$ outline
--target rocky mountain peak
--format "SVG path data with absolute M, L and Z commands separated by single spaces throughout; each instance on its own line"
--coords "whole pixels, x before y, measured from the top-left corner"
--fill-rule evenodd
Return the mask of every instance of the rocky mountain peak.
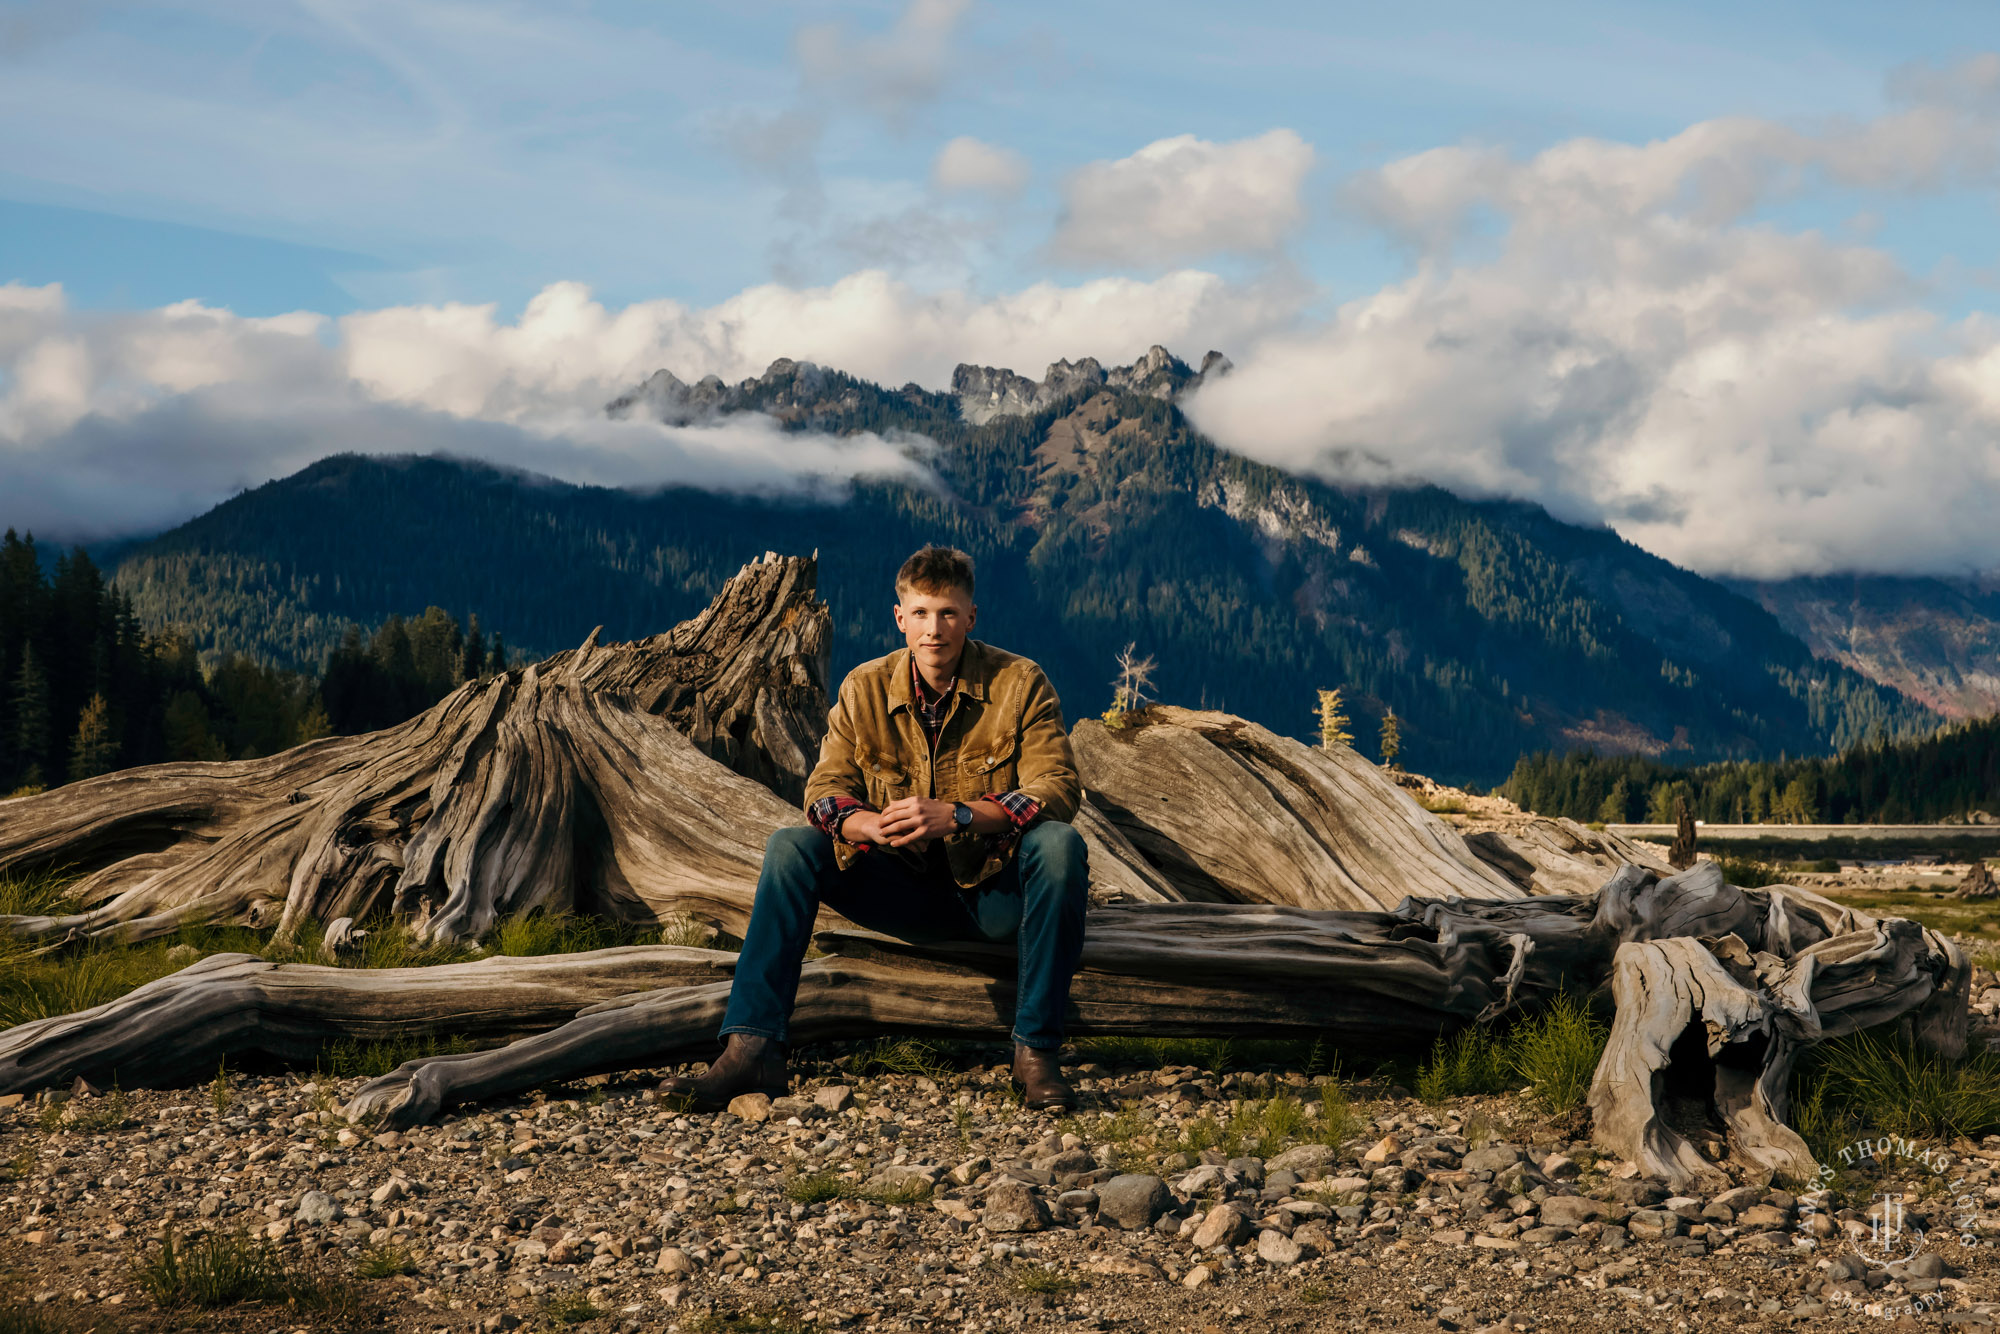
M 997 416 L 1034 413 L 1072 395 L 1106 387 L 1172 401 L 1234 366 L 1220 351 L 1208 351 L 1197 371 L 1162 346 L 1155 345 L 1129 365 L 1106 368 L 1097 359 L 1061 360 L 1048 366 L 1041 381 L 1032 381 L 1010 369 L 961 364 L 955 368 L 951 388 L 964 420 L 979 425 Z M 779 357 L 762 374 L 731 384 L 712 374 L 690 384 L 666 369 L 657 370 L 644 381 L 606 404 L 606 413 L 615 418 L 639 418 L 677 425 L 744 411 L 765 411 L 784 419 L 830 407 L 829 396 L 845 385 L 839 397 L 848 407 L 859 401 L 852 380 L 813 363 Z M 912 384 L 903 393 L 922 393 Z
M 951 391 L 958 399 L 962 417 L 977 425 L 999 416 L 1035 413 L 1072 394 L 1099 387 L 1125 390 L 1167 400 L 1176 399 L 1212 375 L 1221 376 L 1233 367 L 1221 352 L 1210 350 L 1196 371 L 1160 345 L 1154 345 L 1131 365 L 1106 369 L 1094 358 L 1052 363 L 1038 383 L 1005 368 L 959 364 L 953 374 Z
M 672 425 L 748 410 L 766 410 L 782 416 L 786 410 L 818 405 L 825 397 L 832 382 L 832 372 L 813 363 L 781 358 L 773 361 L 762 376 L 750 377 L 732 385 L 711 374 L 690 385 L 664 368 L 606 405 L 606 413 L 612 417 L 653 419 Z

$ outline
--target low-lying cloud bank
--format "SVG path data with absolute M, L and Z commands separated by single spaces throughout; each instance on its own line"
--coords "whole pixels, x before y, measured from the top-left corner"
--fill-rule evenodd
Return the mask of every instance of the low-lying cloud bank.
M 1888 195 L 1958 189 L 1990 197 L 2000 173 L 2000 57 L 1952 68 L 1898 76 L 1893 110 L 1872 121 L 1807 130 L 1744 119 L 1707 122 L 1650 145 L 1574 140 L 1525 158 L 1471 146 L 1421 152 L 1343 183 L 1340 208 L 1394 236 L 1414 257 L 1407 278 L 1308 318 L 1314 292 L 1292 277 L 1233 282 L 1199 269 L 1033 287 L 997 296 L 921 291 L 875 270 L 818 289 L 762 285 L 706 309 L 657 300 L 610 311 L 575 284 L 550 286 L 512 323 L 489 307 L 448 305 L 253 320 L 192 304 L 114 316 L 70 311 L 55 288 L 0 287 L 0 522 L 66 538 L 154 528 L 337 450 L 463 453 L 587 483 L 776 491 L 826 487 L 860 475 L 927 476 L 920 446 L 868 436 L 840 440 L 786 435 L 759 418 L 680 428 L 603 419 L 601 404 L 657 369 L 737 379 L 791 356 L 890 384 L 944 385 L 960 360 L 1036 374 L 1063 356 L 1125 361 L 1157 341 L 1194 358 L 1211 346 L 1229 352 L 1238 369 L 1188 404 L 1195 421 L 1229 449 L 1335 481 L 1433 481 L 1463 493 L 1537 500 L 1569 520 L 1606 522 L 1645 547 L 1701 572 L 1768 577 L 1839 570 L 1908 573 L 1996 569 L 2000 554 L 2000 323 L 1938 314 L 1938 293 L 1872 245 L 1769 222 L 1768 207 L 1826 186 Z M 1281 245 L 1295 230 L 1311 145 L 1276 130 L 1231 146 L 1177 138 L 1079 176 L 1059 238 L 1071 251 L 1134 246 L 1167 200 L 1249 197 L 1217 181 L 1265 180 L 1261 211 L 1208 215 L 1159 251 L 1162 261 Z M 989 155 L 951 177 L 957 185 L 1012 189 L 1018 164 Z
M 924 294 L 871 270 L 818 290 L 760 286 L 705 310 L 660 300 L 609 311 L 577 284 L 551 285 L 509 324 L 490 306 L 397 307 L 330 319 L 307 312 L 257 320 L 193 303 L 113 316 L 69 310 L 58 287 L 0 286 L 0 522 L 64 541 L 145 531 L 183 520 L 239 489 L 293 472 L 330 453 L 446 453 L 475 457 L 576 482 L 638 488 L 677 484 L 748 493 L 826 492 L 859 475 L 931 480 L 923 441 L 787 433 L 757 414 L 680 427 L 605 418 L 603 404 L 662 366 L 690 380 L 711 372 L 733 380 L 760 373 L 781 355 L 817 362 L 882 382 L 944 384 L 959 358 L 1035 366 L 1081 350 L 1113 355 L 1154 340 L 1242 342 L 1283 314 L 1269 293 L 1232 288 L 1211 274 L 1173 273 L 1149 282 L 1115 279 L 1067 287 L 1043 284 L 988 302 L 955 293 Z

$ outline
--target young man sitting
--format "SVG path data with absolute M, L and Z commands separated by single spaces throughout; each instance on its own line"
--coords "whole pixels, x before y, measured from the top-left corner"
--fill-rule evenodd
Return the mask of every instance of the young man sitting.
M 728 1044 L 703 1077 L 666 1080 L 663 1090 L 689 1098 L 695 1110 L 718 1110 L 743 1092 L 784 1093 L 789 1083 L 784 1050 L 805 951 L 822 902 L 864 927 L 909 940 L 1018 941 L 1013 1076 L 1029 1107 L 1073 1107 L 1075 1098 L 1057 1063 L 1069 987 L 1082 947 L 1087 890 L 1086 848 L 1071 825 L 1081 790 L 1057 695 L 1036 663 L 969 638 L 977 616 L 972 559 L 959 550 L 931 546 L 912 555 L 897 573 L 895 619 L 907 647 L 855 668 L 842 684 L 804 797 L 811 826 L 781 829 L 770 837 L 721 1032 Z

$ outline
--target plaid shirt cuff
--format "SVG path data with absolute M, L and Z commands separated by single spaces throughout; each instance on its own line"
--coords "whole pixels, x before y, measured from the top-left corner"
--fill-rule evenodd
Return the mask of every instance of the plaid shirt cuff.
M 980 800 L 990 801 L 1002 807 L 1013 825 L 1015 834 L 1027 827 L 1040 813 L 1041 803 L 1019 791 L 1003 793 L 987 793 Z
M 1041 812 L 1041 803 L 1019 791 L 1003 793 L 987 793 L 980 800 L 992 802 L 1000 806 L 1012 823 L 1009 829 L 985 836 L 989 855 L 996 854 L 1012 847 Z
M 841 821 L 849 813 L 856 810 L 874 810 L 865 802 L 844 794 L 837 794 L 822 798 L 814 802 L 808 813 L 809 822 L 816 828 L 838 840 Z M 870 845 L 856 844 L 858 848 L 864 849 Z

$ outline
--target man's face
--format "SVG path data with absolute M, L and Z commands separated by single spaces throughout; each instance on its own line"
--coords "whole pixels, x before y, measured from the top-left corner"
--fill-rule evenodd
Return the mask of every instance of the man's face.
M 895 609 L 896 622 L 920 667 L 932 672 L 951 669 L 958 661 L 966 639 L 976 621 L 976 608 L 967 592 L 958 588 L 930 594 L 913 588 L 905 591 Z

